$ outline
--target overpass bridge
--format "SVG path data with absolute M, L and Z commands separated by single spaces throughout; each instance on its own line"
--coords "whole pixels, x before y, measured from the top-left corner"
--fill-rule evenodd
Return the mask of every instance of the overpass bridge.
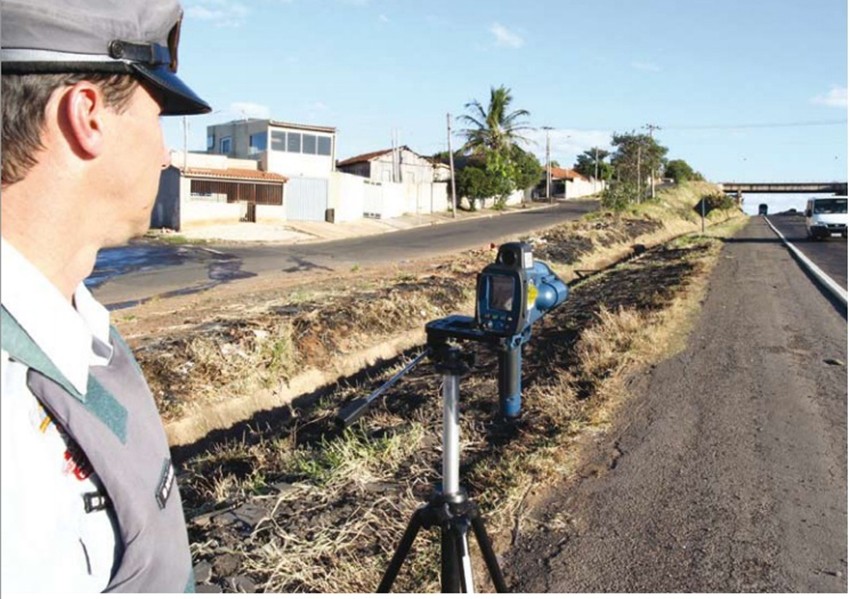
M 739 199 L 743 193 L 807 193 L 822 194 L 829 193 L 843 195 L 848 195 L 848 182 L 796 182 L 776 183 L 730 182 L 719 184 L 724 193 L 736 195 Z

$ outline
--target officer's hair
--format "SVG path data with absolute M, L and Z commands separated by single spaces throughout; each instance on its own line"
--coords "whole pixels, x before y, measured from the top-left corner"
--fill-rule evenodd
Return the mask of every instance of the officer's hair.
M 86 80 L 99 85 L 103 91 L 106 104 L 120 113 L 125 110 L 138 83 L 131 74 L 105 74 L 65 73 L 61 74 L 3 74 L 0 80 L 0 99 L 2 103 L 2 180 L 3 186 L 22 181 L 31 167 L 36 164 L 35 153 L 43 147 L 41 137 L 45 122 L 45 111 L 48 101 L 55 90 Z

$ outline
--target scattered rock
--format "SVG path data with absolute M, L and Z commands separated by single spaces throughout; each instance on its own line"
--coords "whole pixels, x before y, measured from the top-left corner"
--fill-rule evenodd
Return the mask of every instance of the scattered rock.
M 196 583 L 206 583 L 210 580 L 212 573 L 212 565 L 208 561 L 204 560 L 195 565 L 193 569 Z
M 254 593 L 257 591 L 256 584 L 250 577 L 242 575 L 228 579 L 228 584 L 231 591 L 245 593 Z
M 231 554 L 222 554 L 213 559 L 213 565 L 214 571 L 218 577 L 226 577 L 232 575 L 238 571 L 241 561 L 238 556 Z
M 254 528 L 262 520 L 269 517 L 269 512 L 265 507 L 257 504 L 246 503 L 234 510 L 233 514 L 238 520 L 252 528 Z

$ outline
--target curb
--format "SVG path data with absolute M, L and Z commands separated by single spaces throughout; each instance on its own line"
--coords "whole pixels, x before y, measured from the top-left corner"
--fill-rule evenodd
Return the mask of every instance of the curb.
M 357 233 L 350 235 L 342 235 L 338 237 L 323 237 L 310 233 L 290 224 L 286 224 L 291 228 L 309 235 L 313 235 L 313 239 L 303 239 L 291 241 L 273 242 L 281 245 L 298 244 L 310 244 L 362 237 L 368 237 L 387 233 L 461 222 L 467 220 L 474 220 L 495 218 L 515 213 L 541 210 L 552 207 L 566 200 L 562 200 L 537 206 L 533 204 L 522 208 L 511 208 L 501 211 L 493 211 L 485 213 L 481 210 L 464 216 L 460 218 L 440 218 L 426 222 L 400 227 L 393 227 L 385 231 L 381 231 L 362 233 Z M 583 200 L 587 198 L 579 198 L 576 200 Z
M 845 290 L 808 258 L 802 252 L 786 239 L 782 233 L 771 223 L 767 217 L 763 217 L 765 221 L 809 273 L 813 276 L 846 307 L 848 304 L 848 292 Z

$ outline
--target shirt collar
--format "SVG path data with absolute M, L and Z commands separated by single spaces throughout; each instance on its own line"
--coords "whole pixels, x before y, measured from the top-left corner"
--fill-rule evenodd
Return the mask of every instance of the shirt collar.
M 81 394 L 86 394 L 90 366 L 107 364 L 111 356 L 112 349 L 109 333 L 109 313 L 91 294 L 81 282 L 74 293 L 74 305 L 70 304 L 56 287 L 12 245 L 4 239 L 0 239 L 0 301 L 3 305 L 57 368 Z

